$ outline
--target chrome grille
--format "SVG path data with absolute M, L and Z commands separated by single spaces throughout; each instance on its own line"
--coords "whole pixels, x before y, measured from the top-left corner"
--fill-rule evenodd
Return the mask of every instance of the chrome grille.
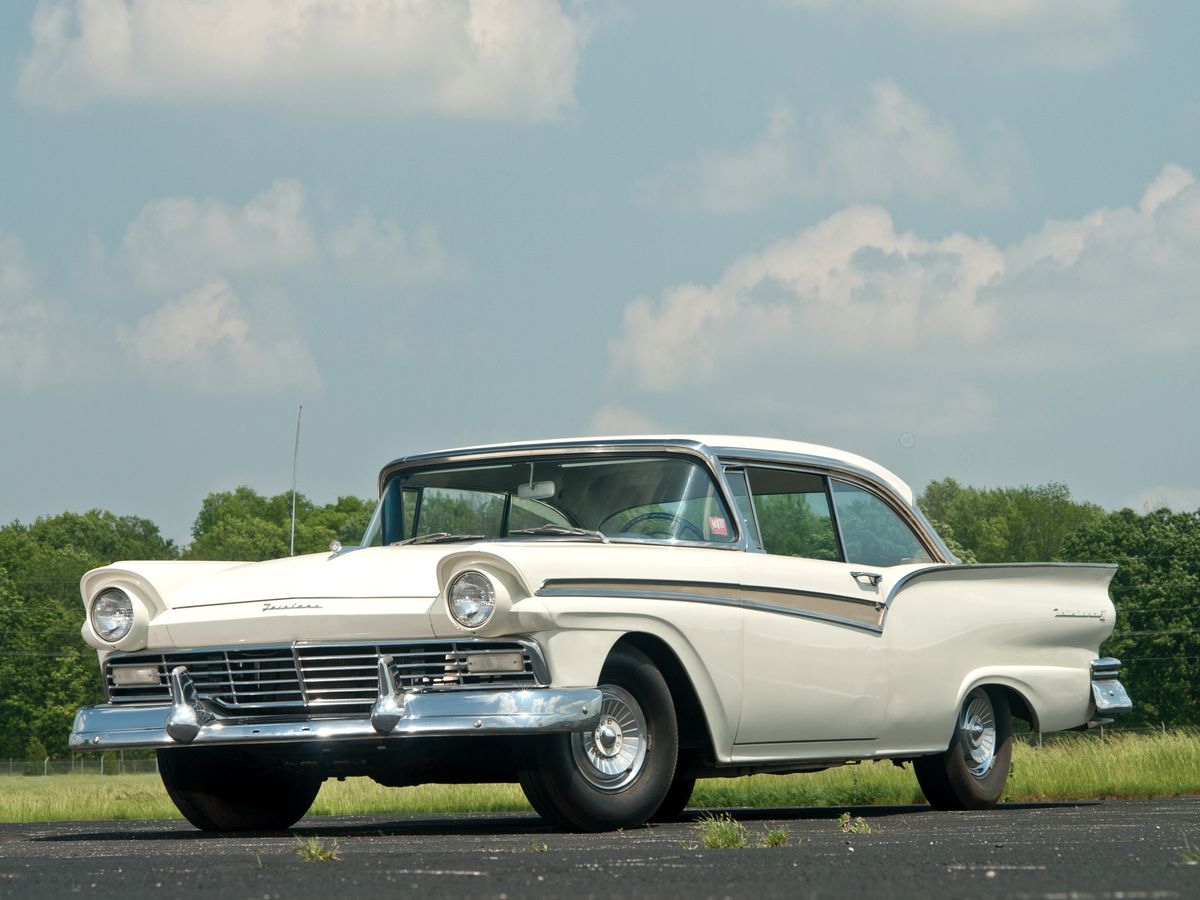
M 378 696 L 377 663 L 382 656 L 391 656 L 397 687 L 412 689 L 454 689 L 496 686 L 534 686 L 545 683 L 541 661 L 532 645 L 514 641 L 432 641 L 422 642 L 355 644 L 326 644 L 304 643 L 251 648 L 230 648 L 159 653 L 110 654 L 103 669 L 110 702 L 116 703 L 170 702 L 168 675 L 175 666 L 186 666 L 200 697 L 218 706 L 255 715 L 268 715 L 298 710 L 351 713 L 368 711 Z M 520 654 L 521 672 L 470 672 L 469 659 L 498 654 Z M 159 683 L 142 685 L 116 684 L 115 670 L 154 667 Z

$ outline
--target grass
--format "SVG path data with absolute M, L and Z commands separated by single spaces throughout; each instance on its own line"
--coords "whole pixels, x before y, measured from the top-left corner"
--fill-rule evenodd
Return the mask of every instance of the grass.
M 1184 845 L 1184 849 L 1181 855 L 1181 859 L 1186 863 L 1190 865 L 1200 865 L 1200 846 L 1196 847 L 1192 847 L 1188 839 L 1185 836 Z
M 696 825 L 701 845 L 708 849 L 724 849 L 743 848 L 749 845 L 750 836 L 747 828 L 726 812 L 716 815 L 706 815 L 700 818 Z
M 786 846 L 789 842 L 789 837 L 786 831 L 779 829 L 774 829 L 764 833 L 762 837 L 762 844 L 766 847 L 781 847 Z
M 1177 732 L 1165 734 L 1110 734 L 1106 741 L 1076 736 L 1048 739 L 1041 748 L 1017 744 L 1005 800 L 1038 801 L 1200 795 L 1200 733 Z M 910 768 L 900 769 L 888 763 L 866 763 L 813 774 L 781 776 L 764 775 L 699 781 L 691 802 L 692 808 L 709 809 L 815 806 L 906 805 L 924 801 Z M 179 818 L 156 775 L 77 775 L 0 776 L 0 822 Z M 430 785 L 408 788 L 382 788 L 364 777 L 325 782 L 311 811 L 311 815 L 410 814 L 529 811 L 529 807 L 517 785 Z
M 297 839 L 295 854 L 301 860 L 307 862 L 326 862 L 341 860 L 338 854 L 339 848 L 337 841 L 333 840 L 328 844 L 315 837 Z
M 875 829 L 862 817 L 852 818 L 850 812 L 843 812 L 838 820 L 838 826 L 843 833 L 856 834 L 869 834 L 873 833 Z

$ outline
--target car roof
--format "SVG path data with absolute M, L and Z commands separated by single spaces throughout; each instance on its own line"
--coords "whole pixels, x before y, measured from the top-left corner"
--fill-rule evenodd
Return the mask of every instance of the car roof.
M 799 457 L 814 462 L 869 472 L 885 483 L 909 504 L 914 504 L 915 496 L 910 486 L 893 472 L 867 458 L 839 449 L 817 444 L 773 438 L 725 435 L 663 435 L 641 434 L 637 435 L 608 435 L 495 443 L 427 452 L 399 458 L 384 467 L 384 473 L 398 466 L 418 461 L 474 455 L 534 450 L 620 444 L 635 445 L 672 445 L 706 450 L 716 455 L 737 457 L 738 451 L 782 457 Z

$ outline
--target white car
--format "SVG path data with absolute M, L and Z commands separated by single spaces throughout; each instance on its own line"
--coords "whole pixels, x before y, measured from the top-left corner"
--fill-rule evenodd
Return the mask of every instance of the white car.
M 305 814 L 325 778 L 366 775 L 385 785 L 517 781 L 540 815 L 562 828 L 601 831 L 675 817 L 686 806 L 697 778 L 812 771 L 862 760 L 911 761 L 927 800 L 936 808 L 988 808 L 1000 800 L 1008 773 L 1014 717 L 1040 732 L 1079 728 L 1131 707 L 1113 659 L 1097 658 L 1116 616 L 1107 592 L 1114 566 L 1057 564 L 963 565 L 947 550 L 899 477 L 862 457 L 806 443 L 734 437 L 585 438 L 490 446 L 404 457 L 381 470 L 379 507 L 360 546 L 265 562 L 119 562 L 83 576 L 84 639 L 98 650 L 109 702 L 78 711 L 70 743 L 74 751 L 157 747 L 161 776 L 178 809 L 199 829 L 287 828 Z

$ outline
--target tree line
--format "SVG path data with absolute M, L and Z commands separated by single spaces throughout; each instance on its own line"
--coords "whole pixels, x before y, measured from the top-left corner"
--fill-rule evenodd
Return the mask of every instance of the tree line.
M 1130 723 L 1200 724 L 1200 512 L 1105 510 L 1094 504 L 1074 500 L 1064 484 L 980 489 L 946 479 L 929 483 L 918 503 L 954 552 L 966 562 L 1074 561 L 1119 563 L 1110 591 L 1118 611 L 1117 626 L 1101 653 L 1122 659 L 1125 684 L 1136 704 Z M 150 520 L 95 510 L 0 526 L 0 757 L 63 755 L 76 708 L 104 701 L 95 654 L 79 637 L 84 612 L 77 585 L 84 571 L 122 559 L 232 559 L 252 561 L 287 556 L 291 537 L 291 495 L 264 496 L 247 487 L 206 496 L 191 530 L 192 541 L 183 548 L 163 536 Z M 297 495 L 296 553 L 321 552 L 335 539 L 349 546 L 357 542 L 365 530 L 375 502 L 348 496 L 322 506 Z

